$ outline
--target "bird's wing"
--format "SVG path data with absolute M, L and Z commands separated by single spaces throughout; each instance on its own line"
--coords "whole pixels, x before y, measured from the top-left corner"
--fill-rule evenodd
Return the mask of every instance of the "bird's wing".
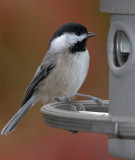
M 21 105 L 22 106 L 30 99 L 35 92 L 37 88 L 38 83 L 48 76 L 48 74 L 52 71 L 55 66 L 55 64 L 51 64 L 47 65 L 42 65 L 42 66 L 38 68 L 37 72 L 36 72 L 34 77 L 33 79 L 26 90 L 26 91 L 23 98 Z

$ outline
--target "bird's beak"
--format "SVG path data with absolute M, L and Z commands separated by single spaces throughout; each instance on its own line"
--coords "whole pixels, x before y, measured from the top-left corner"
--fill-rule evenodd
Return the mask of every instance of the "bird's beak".
M 96 33 L 90 32 L 87 33 L 87 38 L 92 37 L 96 35 Z

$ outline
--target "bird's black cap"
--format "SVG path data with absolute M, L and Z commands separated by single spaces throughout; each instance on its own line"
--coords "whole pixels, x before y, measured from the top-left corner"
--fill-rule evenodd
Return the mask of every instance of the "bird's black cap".
M 54 34 L 50 41 L 50 42 L 54 39 L 60 36 L 64 33 L 74 33 L 79 36 L 80 35 L 87 33 L 86 34 L 88 33 L 87 28 L 82 25 L 78 23 L 67 23 L 59 27 L 55 33 Z

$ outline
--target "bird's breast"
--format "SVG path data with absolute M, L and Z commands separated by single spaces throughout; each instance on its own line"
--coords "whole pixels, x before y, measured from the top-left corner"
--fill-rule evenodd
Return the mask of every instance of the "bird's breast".
M 41 97 L 43 97 L 44 100 L 46 98 L 50 99 L 51 102 L 53 98 L 58 97 L 62 98 L 66 97 L 70 98 L 74 96 L 77 91 L 78 91 L 85 79 L 88 71 L 89 65 L 89 54 L 87 50 L 84 52 L 80 52 L 75 54 L 65 53 L 59 56 L 58 62 L 56 66 L 46 79 L 45 79 L 39 84 L 40 86 L 38 90 L 39 93 Z

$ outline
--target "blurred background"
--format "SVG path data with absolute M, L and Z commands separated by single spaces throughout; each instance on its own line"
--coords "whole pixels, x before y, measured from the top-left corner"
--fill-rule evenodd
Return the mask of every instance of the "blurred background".
M 0 3 L 0 76 L 0 131 L 7 122 L 16 112 L 19 109 L 22 97 L 37 68 L 45 54 L 48 48 L 48 44 L 51 37 L 58 27 L 63 24 L 69 22 L 79 22 L 88 28 L 88 31 L 97 33 L 97 36 L 88 40 L 87 47 L 91 56 L 90 70 L 84 84 L 80 90 L 80 93 L 89 94 L 104 99 L 108 99 L 108 75 L 107 52 L 106 47 L 108 30 L 109 28 L 109 14 L 99 13 L 99 0 L 70 0 L 66 1 L 60 0 L 11 0 L 1 0 Z M 108 153 L 107 142 L 107 135 L 90 133 L 85 133 L 71 134 L 66 131 L 45 126 L 40 111 L 41 104 L 37 104 L 23 119 L 15 132 L 7 136 L 0 136 L 0 160 L 10 160 L 8 159 L 21 160 L 45 160 L 88 160 L 119 160 L 113 157 Z

